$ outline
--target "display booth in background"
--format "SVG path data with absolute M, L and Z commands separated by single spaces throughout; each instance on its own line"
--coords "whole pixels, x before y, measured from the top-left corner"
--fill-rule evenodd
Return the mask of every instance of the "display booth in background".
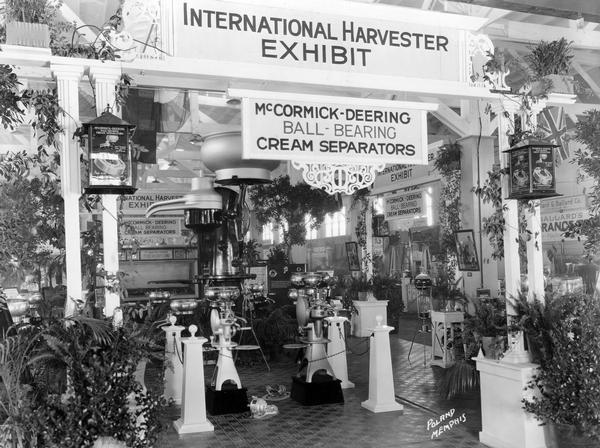
M 306 272 L 306 264 L 291 264 L 272 262 L 267 265 L 267 285 L 269 293 L 269 298 L 275 300 L 277 306 L 281 306 L 290 304 L 288 293 L 291 286 L 291 277 L 292 273 L 301 272 Z

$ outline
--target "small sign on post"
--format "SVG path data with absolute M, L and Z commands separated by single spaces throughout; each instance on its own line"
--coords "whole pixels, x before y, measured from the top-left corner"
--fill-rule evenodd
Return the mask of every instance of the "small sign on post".
M 134 184 L 132 151 L 131 150 L 131 137 L 136 127 L 109 112 L 108 108 L 98 118 L 83 124 L 84 138 L 87 142 L 87 149 L 89 168 L 88 185 L 85 189 L 86 194 L 133 194 L 136 190 Z

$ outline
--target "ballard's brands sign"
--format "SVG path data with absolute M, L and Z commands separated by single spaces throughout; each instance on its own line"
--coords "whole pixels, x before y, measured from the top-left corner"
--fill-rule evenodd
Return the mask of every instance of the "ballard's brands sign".
M 243 158 L 248 159 L 269 159 L 316 163 L 361 164 L 428 164 L 426 110 L 435 110 L 436 105 L 430 104 L 348 98 L 230 90 L 229 95 L 242 98 Z
M 466 57 L 463 32 L 452 15 L 433 14 L 427 24 L 421 23 L 424 19 L 408 9 L 396 12 L 391 8 L 377 10 L 378 17 L 351 15 L 341 7 L 339 13 L 324 12 L 317 8 L 311 10 L 306 6 L 292 8 L 291 2 L 285 2 L 285 8 L 280 7 L 212 0 L 195 1 L 173 0 L 173 9 L 176 57 L 215 60 L 235 63 L 235 70 L 240 70 L 243 63 L 269 64 L 285 67 L 330 70 L 374 75 L 411 77 L 461 82 L 461 70 L 464 66 Z M 467 17 L 462 23 L 465 28 L 470 21 Z M 437 22 L 447 26 L 436 26 Z M 446 24 L 454 21 L 454 26 Z M 374 9 L 377 5 L 368 5 Z

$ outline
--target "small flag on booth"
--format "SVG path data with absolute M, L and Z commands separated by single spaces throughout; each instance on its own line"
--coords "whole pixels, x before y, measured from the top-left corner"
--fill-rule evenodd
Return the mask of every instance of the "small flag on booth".
M 542 111 L 538 119 L 538 127 L 543 132 L 545 137 L 552 141 L 554 144 L 558 145 L 558 157 L 560 161 L 564 161 L 568 159 L 570 155 L 568 139 L 569 141 L 569 130 L 574 128 L 575 126 L 574 122 L 569 118 L 562 107 L 548 107 Z

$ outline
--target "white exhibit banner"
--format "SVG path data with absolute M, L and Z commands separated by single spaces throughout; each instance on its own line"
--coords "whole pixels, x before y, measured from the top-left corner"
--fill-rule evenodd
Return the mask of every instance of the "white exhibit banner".
M 119 197 L 120 205 L 120 210 L 124 216 L 135 215 L 145 216 L 146 210 L 155 203 L 169 200 L 178 199 L 184 196 L 184 194 L 177 192 L 162 192 L 138 190 L 135 194 L 129 195 L 123 195 Z M 175 212 L 172 214 L 180 216 L 183 214 Z
M 235 90 L 231 89 L 228 95 L 242 98 L 243 158 L 248 159 L 285 160 L 314 163 L 361 164 L 398 164 L 423 165 L 428 163 L 427 142 L 427 110 L 436 110 L 435 104 L 352 98 Z
M 384 76 L 396 76 L 447 81 L 463 81 L 468 52 L 466 48 L 465 29 L 476 30 L 481 24 L 469 17 L 427 11 L 430 15 L 425 17 L 422 11 L 414 11 L 410 8 L 388 7 L 376 5 L 353 5 L 346 2 L 323 2 L 314 8 L 290 2 L 259 4 L 255 2 L 241 1 L 205 0 L 201 1 L 173 0 L 174 57 L 211 60 L 241 64 L 264 64 L 290 68 L 311 69 Z
M 439 180 L 441 177 L 434 167 L 432 163 L 436 156 L 440 146 L 444 144 L 443 140 L 428 144 L 428 165 L 417 165 L 399 164 L 389 165 L 377 175 L 372 189 L 371 194 L 377 194 L 421 184 L 428 183 Z
M 565 240 L 563 233 L 568 229 L 569 225 L 581 220 L 586 219 L 590 216 L 586 201 L 585 195 L 574 195 L 568 196 L 543 199 L 540 201 L 541 207 L 541 218 L 542 242 L 555 242 Z
M 146 218 L 145 213 L 149 206 L 157 202 L 181 198 L 184 194 L 175 192 L 159 192 L 138 190 L 134 195 L 122 195 L 119 200 L 121 215 L 119 220 L 120 226 L 120 237 L 124 245 L 129 246 L 135 240 L 140 247 L 150 247 L 162 245 L 177 246 L 186 245 L 189 230 L 185 228 L 182 212 L 175 212 L 169 215 L 163 215 Z
M 385 220 L 407 219 L 421 218 L 425 214 L 424 207 L 424 190 L 413 190 L 408 192 L 386 196 L 384 198 L 384 216 Z

